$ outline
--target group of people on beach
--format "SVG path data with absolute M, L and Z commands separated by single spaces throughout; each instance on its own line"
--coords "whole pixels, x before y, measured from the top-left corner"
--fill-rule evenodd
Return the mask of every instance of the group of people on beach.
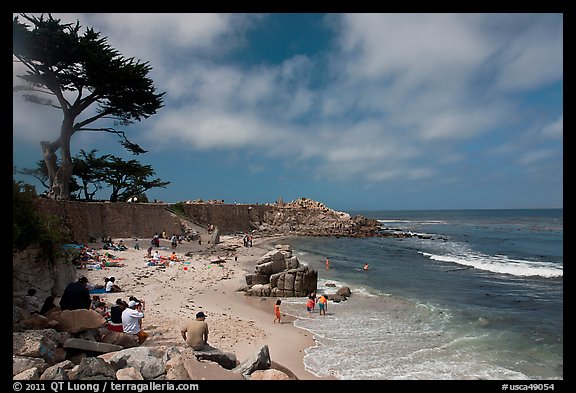
M 76 310 L 80 309 L 96 311 L 106 318 L 108 330 L 120 332 L 134 336 L 139 345 L 141 344 L 148 338 L 149 334 L 142 329 L 142 320 L 144 316 L 145 302 L 133 296 L 129 297 L 128 303 L 119 297 L 114 304 L 109 306 L 103 298 L 96 294 L 90 296 L 89 281 L 85 276 L 81 276 L 78 280 L 67 285 L 59 303 L 59 310 Z M 107 277 L 105 280 L 105 293 L 114 293 L 123 291 L 115 283 L 115 277 Z M 53 297 L 49 296 L 47 300 L 53 302 Z
M 64 291 L 58 307 L 54 303 L 54 297 L 50 296 L 46 299 L 46 304 L 43 308 L 49 307 L 64 310 L 71 310 L 84 309 L 96 311 L 106 318 L 108 330 L 133 335 L 140 346 L 150 335 L 141 328 L 144 317 L 145 302 L 133 296 L 129 297 L 128 302 L 119 297 L 114 304 L 109 304 L 97 294 L 90 294 L 90 290 L 102 290 L 106 293 L 114 293 L 123 291 L 116 283 L 115 277 L 111 276 L 104 279 L 104 285 L 91 285 L 87 277 L 81 276 L 78 280 L 69 284 Z M 185 324 L 180 332 L 187 345 L 197 350 L 209 347 L 208 342 L 208 326 L 205 321 L 206 315 L 202 312 L 196 313 L 196 319 Z M 153 247 L 149 247 L 147 256 L 160 265 L 180 260 L 174 250 L 169 257 L 161 257 L 159 250 L 155 250 L 154 255 L 150 255 Z M 39 313 L 41 301 L 35 296 L 37 290 L 31 289 L 26 297 L 25 302 L 27 308 Z M 82 247 L 80 254 L 85 256 L 83 260 L 90 260 L 93 255 L 100 255 L 92 250 L 89 254 L 86 247 Z M 155 245 L 159 244 L 160 235 L 156 232 L 151 242 Z M 104 244 L 109 246 L 113 244 L 112 239 L 103 239 Z M 179 240 L 176 236 L 172 236 L 171 241 L 173 243 Z M 136 244 L 134 249 L 140 249 Z
M 319 315 L 326 315 L 328 304 L 328 296 L 325 294 L 320 295 L 317 300 L 317 297 L 315 290 L 309 295 L 306 304 L 307 315 L 311 315 L 315 310 L 316 303 L 318 304 L 319 310 Z M 277 299 L 276 303 L 274 304 L 274 308 L 275 318 L 272 323 L 276 323 L 276 321 L 281 324 L 281 312 L 280 307 L 281 303 L 281 299 Z
M 306 305 L 308 315 L 315 311 L 315 307 L 318 303 L 319 311 L 319 315 L 326 315 L 328 298 L 327 295 L 323 294 L 317 299 L 316 292 L 312 292 L 309 296 Z

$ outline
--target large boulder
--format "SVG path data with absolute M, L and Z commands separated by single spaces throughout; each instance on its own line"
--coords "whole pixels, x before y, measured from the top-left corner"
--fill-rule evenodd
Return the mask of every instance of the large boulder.
M 292 251 L 289 245 L 276 245 L 274 250 L 268 252 L 257 260 L 256 273 L 252 274 L 246 276 L 247 288 L 244 289 L 246 296 L 260 296 L 267 297 L 271 296 L 284 297 L 301 297 L 306 296 L 317 290 L 317 272 L 304 265 L 301 265 L 296 257 L 292 255 Z
M 231 352 L 226 352 L 214 347 L 209 346 L 205 346 L 204 350 L 194 350 L 194 356 L 199 360 L 206 360 L 214 362 L 218 364 L 222 367 L 226 369 L 230 370 L 237 366 L 238 362 L 235 354 Z
M 259 351 L 244 361 L 232 370 L 233 371 L 238 372 L 245 376 L 248 376 L 257 370 L 266 370 L 271 368 L 271 362 L 268 345 L 264 345 Z
M 51 313 L 49 318 L 52 318 L 59 322 L 61 329 L 66 332 L 75 333 L 91 329 L 97 329 L 106 325 L 107 321 L 103 316 L 94 310 L 80 309 L 76 310 L 65 310 L 58 312 Z

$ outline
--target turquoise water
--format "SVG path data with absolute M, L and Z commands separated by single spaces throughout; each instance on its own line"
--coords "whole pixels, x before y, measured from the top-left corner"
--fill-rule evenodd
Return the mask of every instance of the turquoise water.
M 349 286 L 353 294 L 346 302 L 330 303 L 327 317 L 314 313 L 307 317 L 303 298 L 288 298 L 283 300 L 286 312 L 299 317 L 295 324 L 313 333 L 318 344 L 306 351 L 305 362 L 307 370 L 320 376 L 333 375 L 342 380 L 368 379 L 447 380 L 478 379 L 563 380 L 563 209 L 539 210 L 364 211 L 348 212 L 380 220 L 382 233 L 420 235 L 406 238 L 381 237 L 367 238 L 329 238 L 307 237 L 287 240 L 298 259 L 319 272 L 319 292 L 334 293 L 340 286 Z M 330 269 L 326 271 L 324 261 L 328 255 L 331 261 Z M 365 261 L 371 266 L 368 272 L 361 270 Z

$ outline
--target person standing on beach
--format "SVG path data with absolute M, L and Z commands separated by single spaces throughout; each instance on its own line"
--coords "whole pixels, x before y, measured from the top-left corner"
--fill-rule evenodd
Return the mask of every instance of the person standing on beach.
M 327 257 L 325 263 L 326 267 L 326 271 L 328 271 L 330 266 L 330 261 L 329 257 Z
M 312 310 L 315 311 L 315 306 L 317 302 L 317 298 L 316 291 L 314 291 L 310 294 L 310 298 L 311 297 L 313 301 L 313 305 Z
M 315 302 L 312 296 L 310 295 L 308 298 L 306 305 L 306 307 L 308 315 L 311 315 L 312 311 L 314 308 Z
M 276 302 L 276 303 L 274 306 L 274 311 L 276 316 L 273 322 L 274 324 L 278 319 L 278 323 L 281 323 L 281 314 L 280 307 L 281 301 L 279 298 Z
M 327 300 L 326 295 L 322 294 L 319 299 L 318 301 L 319 309 L 319 314 L 322 315 L 326 315 L 327 307 Z
M 201 311 L 196 314 L 196 319 L 188 322 L 181 330 L 181 334 L 187 345 L 191 347 L 195 350 L 203 350 L 208 344 L 208 336 L 209 332 L 208 325 L 205 321 L 206 315 Z

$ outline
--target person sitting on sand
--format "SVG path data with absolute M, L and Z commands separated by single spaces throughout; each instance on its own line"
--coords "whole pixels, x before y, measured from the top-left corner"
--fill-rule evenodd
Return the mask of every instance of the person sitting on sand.
M 117 285 L 115 283 L 115 277 L 113 276 L 110 277 L 105 279 L 106 283 L 105 287 L 105 291 L 108 293 L 117 292 L 122 292 L 121 288 Z
M 121 267 L 126 266 L 122 263 L 117 261 L 113 261 L 109 260 L 106 258 L 102 258 L 101 261 L 101 266 L 102 268 L 109 267 Z
M 127 248 L 124 244 L 122 239 L 120 239 L 118 245 L 115 246 L 115 250 L 118 251 L 126 251 L 127 249 Z
M 75 282 L 70 283 L 65 289 L 60 301 L 60 308 L 63 310 L 90 309 L 92 301 L 89 291 L 88 287 L 88 280 L 86 277 L 82 276 Z
M 206 315 L 201 311 L 196 314 L 196 319 L 188 322 L 181 330 L 181 334 L 183 338 L 187 345 L 191 347 L 195 350 L 201 350 L 205 349 L 208 345 L 208 336 L 209 332 L 208 325 L 205 321 Z
M 117 324 L 122 324 L 122 314 L 124 310 L 128 307 L 128 303 L 127 303 L 123 300 L 120 298 L 118 298 L 115 303 L 110 309 L 110 322 Z
M 128 307 L 128 303 L 120 298 L 118 298 L 115 303 L 110 309 L 109 314 L 110 312 L 110 319 L 107 325 L 108 330 L 119 332 L 123 332 L 122 318 L 122 314 L 124 310 Z
M 146 304 L 144 300 L 136 298 L 135 296 L 130 296 L 129 299 L 129 301 L 134 301 L 138 303 L 140 303 L 140 307 L 143 312 L 145 309 L 145 304 Z
M 101 315 L 105 317 L 109 316 L 106 305 L 98 295 L 93 295 L 92 300 L 91 306 L 91 310 L 98 312 Z
M 45 300 L 40 310 L 40 314 L 46 316 L 46 314 L 52 311 L 56 311 L 60 310 L 60 306 L 59 308 L 54 302 L 54 296 L 50 295 L 45 299 Z
M 149 334 L 143 331 L 141 327 L 144 316 L 141 304 L 137 301 L 132 300 L 128 302 L 128 306 L 122 313 L 122 324 L 124 333 L 129 334 L 136 336 L 139 346 L 149 337 Z
M 41 303 L 40 299 L 36 296 L 37 291 L 33 288 L 29 288 L 31 289 L 28 289 L 27 294 L 24 298 L 24 305 L 26 310 L 31 314 L 36 313 L 40 313 Z

